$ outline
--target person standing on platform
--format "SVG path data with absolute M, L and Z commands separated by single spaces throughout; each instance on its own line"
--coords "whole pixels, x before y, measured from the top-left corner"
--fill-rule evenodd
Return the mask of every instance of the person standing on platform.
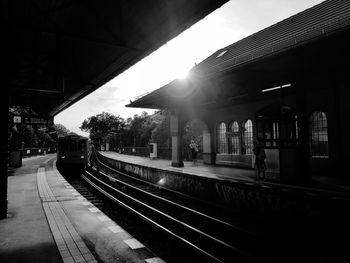
M 191 157 L 193 161 L 193 165 L 195 165 L 197 160 L 197 154 L 199 150 L 198 151 L 198 146 L 192 138 L 190 145 L 189 145 L 191 153 Z
M 262 179 L 264 180 L 266 179 L 265 175 L 266 167 L 265 160 L 266 156 L 263 144 L 260 139 L 256 139 L 253 150 L 253 152 L 255 156 L 255 168 L 257 172 L 257 180 L 259 180 L 260 179 L 260 175 L 261 173 L 263 177 Z

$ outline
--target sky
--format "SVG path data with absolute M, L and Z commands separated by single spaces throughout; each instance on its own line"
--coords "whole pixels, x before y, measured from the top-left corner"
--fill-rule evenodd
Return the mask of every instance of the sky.
M 317 4 L 324 0 L 232 0 L 210 14 L 151 54 L 92 93 L 71 106 L 54 117 L 55 124 L 62 124 L 71 131 L 85 136 L 89 135 L 79 129 L 85 119 L 103 112 L 108 112 L 126 119 L 144 111 L 152 114 L 156 110 L 130 108 L 124 107 L 136 97 L 152 91 L 165 85 L 177 78 L 183 78 L 190 69 L 216 51 L 241 39 Z

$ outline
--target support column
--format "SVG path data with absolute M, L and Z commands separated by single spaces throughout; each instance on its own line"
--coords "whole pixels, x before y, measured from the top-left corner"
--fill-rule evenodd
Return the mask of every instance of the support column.
M 1 136 L 0 137 L 0 219 L 7 218 L 7 186 L 8 176 L 7 172 L 8 168 L 8 122 L 9 114 L 8 91 L 8 87 L 4 87 L 1 89 L 2 97 L 0 103 L 0 121 L 1 119 L 0 132 Z
M 309 130 L 309 125 L 307 103 L 307 87 L 308 83 L 298 82 L 300 83 L 296 83 L 296 103 L 298 122 L 299 133 L 298 136 L 298 146 L 297 157 L 298 165 L 297 169 L 296 178 L 297 182 L 303 184 L 307 184 L 311 181 L 310 166 L 310 153 Z
M 4 40 L 0 46 L 2 55 L 2 63 L 4 71 L 1 79 L 0 114 L 0 119 L 1 123 L 0 128 L 0 219 L 7 218 L 7 188 L 8 176 L 7 172 L 8 158 L 8 129 L 9 121 L 8 123 L 9 113 L 9 79 L 10 72 L 9 68 L 11 67 L 10 62 L 9 55 L 10 51 L 10 47 L 9 43 L 10 39 L 9 29 L 7 23 L 6 10 L 1 13 L 1 30 Z
M 329 136 L 332 140 L 333 147 L 329 144 L 329 146 L 330 154 L 334 155 L 333 159 L 335 160 L 333 165 L 334 169 L 331 169 L 335 172 L 336 176 L 341 178 L 344 174 L 342 173 L 343 167 L 342 156 L 341 145 L 344 145 L 342 138 L 343 138 L 341 131 L 344 130 L 348 131 L 347 127 L 348 125 L 343 126 L 341 119 L 341 112 L 346 112 L 346 113 L 350 112 L 345 110 L 346 111 L 341 110 L 341 106 L 340 95 L 341 85 L 338 83 L 332 83 L 332 89 L 334 98 L 332 106 L 334 112 L 333 114 L 334 118 L 333 122 L 334 129 L 332 130 L 329 129 Z M 331 123 L 328 123 L 329 128 Z M 334 151 L 331 150 L 334 146 Z M 335 136 L 331 135 L 335 134 Z M 331 142 L 329 139 L 329 143 Z M 349 105 L 348 108 L 350 109 Z
M 348 132 L 350 128 L 349 119 L 350 105 L 348 99 L 350 96 L 350 82 L 344 82 L 339 85 L 337 90 L 338 92 L 336 103 L 337 107 L 336 117 L 337 119 L 337 133 L 336 150 L 338 153 L 338 164 L 337 162 L 339 176 L 345 179 L 349 179 L 348 165 L 350 162 L 350 151 L 349 153 L 350 142 Z
M 207 164 L 215 164 L 215 159 L 214 140 L 214 131 L 210 132 L 210 130 L 205 130 L 207 131 L 203 131 L 203 162 Z
M 183 162 L 182 153 L 182 127 L 180 122 L 180 118 L 178 113 L 171 113 L 170 120 L 170 127 L 172 142 L 172 161 L 171 165 L 175 167 L 182 167 L 184 166 Z

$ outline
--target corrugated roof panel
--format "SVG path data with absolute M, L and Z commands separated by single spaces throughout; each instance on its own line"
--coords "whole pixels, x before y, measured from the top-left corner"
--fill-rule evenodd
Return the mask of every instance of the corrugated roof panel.
M 350 17 L 350 1 L 346 0 L 329 0 L 315 6 L 275 24 L 239 41 L 219 50 L 199 64 L 194 70 L 196 72 L 209 73 L 214 73 L 228 68 L 269 54 L 300 43 L 305 41 L 348 25 L 347 21 Z M 223 55 L 218 57 L 224 50 L 228 50 Z

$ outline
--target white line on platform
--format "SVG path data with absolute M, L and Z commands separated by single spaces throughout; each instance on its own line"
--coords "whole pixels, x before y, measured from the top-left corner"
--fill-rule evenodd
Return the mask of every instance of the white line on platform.
M 97 208 L 88 208 L 90 212 L 95 213 L 97 213 L 101 211 Z
M 102 222 L 108 221 L 111 219 L 107 216 L 103 215 L 101 216 L 97 216 L 98 219 Z
M 165 261 L 158 257 L 153 257 L 155 258 L 151 258 L 145 259 L 145 261 L 147 263 L 165 263 Z
M 131 249 L 135 249 L 142 248 L 145 246 L 137 240 L 133 238 L 131 239 L 124 240 L 124 241 Z
M 109 226 L 108 229 L 114 233 L 117 233 L 124 232 L 124 228 L 123 230 L 120 226 L 116 225 L 117 226 Z

